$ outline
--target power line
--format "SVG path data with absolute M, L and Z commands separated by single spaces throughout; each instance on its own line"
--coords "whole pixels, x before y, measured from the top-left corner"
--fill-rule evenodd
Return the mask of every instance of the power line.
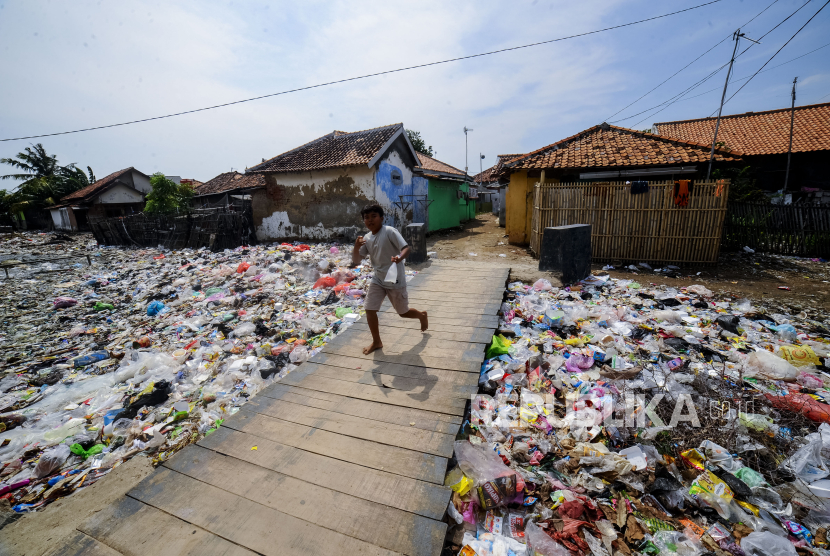
M 318 88 L 373 77 L 470 59 L 538 46 L 613 30 L 646 22 L 686 12 L 720 2 L 722 0 L 711 0 L 711 1 L 678 11 L 601 29 L 543 41 L 465 56 L 389 70 L 302 87 L 201 108 L 183 111 L 160 116 L 146 118 L 119 123 L 85 128 L 69 131 L 19 137 L 0 139 L 0 142 L 40 138 L 77 133 L 122 126 L 168 118 L 225 107 L 281 95 Z
M 679 70 L 650 90 L 626 106 L 602 121 L 608 121 L 617 115 L 638 102 L 645 97 L 686 69 L 701 58 L 710 52 L 732 36 L 731 32 L 730 34 Z M 780 0 L 775 0 L 741 27 L 745 27 L 770 8 Z
M 725 104 L 741 91 L 754 77 L 760 73 L 763 68 L 777 56 L 799 33 L 830 3 L 830 0 L 828 0 L 813 16 L 792 35 L 789 40 L 783 44 L 749 79 L 734 93 L 726 100 Z
M 682 99 L 685 95 L 701 85 L 706 81 L 718 73 L 728 65 L 728 61 L 704 78 L 680 93 L 661 103 L 648 109 L 639 112 L 625 118 L 620 119 L 609 123 L 615 123 L 629 119 L 663 106 L 663 108 L 639 121 L 631 127 L 636 127 L 637 125 L 661 112 L 676 102 Z M 759 41 L 767 36 L 796 14 L 812 0 L 806 2 L 764 34 L 758 39 Z M 739 53 L 736 59 L 744 54 L 756 45 L 753 43 Z
M 813 50 L 782 63 L 764 70 L 759 73 L 763 73 L 771 71 L 822 49 L 830 46 L 830 42 Z M 716 87 L 694 96 L 677 100 L 682 101 L 690 100 L 720 89 L 720 87 Z M 746 76 L 741 78 L 730 81 L 730 83 L 737 83 L 750 78 L 750 76 Z

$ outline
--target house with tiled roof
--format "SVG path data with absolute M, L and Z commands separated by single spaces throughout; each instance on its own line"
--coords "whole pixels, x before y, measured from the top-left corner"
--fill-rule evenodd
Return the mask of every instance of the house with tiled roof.
M 194 187 L 194 195 L 191 201 L 194 207 L 203 208 L 210 208 L 235 206 L 242 207 L 250 204 L 251 195 L 254 190 L 265 189 L 265 177 L 261 174 L 245 174 L 235 171 L 222 173 L 209 180 Z
M 461 170 L 418 151 L 420 165 L 415 169 L 416 175 L 427 179 L 428 208 L 427 215 L 427 228 L 429 232 L 457 227 L 463 223 L 475 217 L 475 200 L 469 198 L 470 185 L 468 176 Z
M 830 175 L 827 171 L 830 160 L 830 103 L 796 107 L 794 111 L 789 108 L 722 116 L 718 130 L 717 143 L 722 149 L 740 152 L 746 164 L 750 166 L 759 186 L 771 191 L 783 188 L 792 121 L 792 154 L 788 190 L 793 191 L 819 189 L 830 190 Z M 716 118 L 702 118 L 689 120 L 655 123 L 653 129 L 658 135 L 687 141 L 711 144 L 716 124 Z
M 530 236 L 534 185 L 539 181 L 568 183 L 582 181 L 592 181 L 701 179 L 705 177 L 710 154 L 710 146 L 692 141 L 666 137 L 603 123 L 529 153 L 517 157 L 505 162 L 500 175 L 509 178 L 506 200 L 506 231 L 512 244 L 524 245 L 528 243 Z M 718 148 L 713 155 L 716 167 L 741 164 L 741 153 L 737 150 Z
M 385 224 L 401 229 L 410 223 L 427 223 L 429 205 L 429 179 L 455 180 L 457 169 L 432 159 L 423 163 L 406 135 L 403 123 L 390 125 L 356 132 L 335 131 L 253 166 L 246 171 L 246 175 L 259 176 L 264 180 L 264 186 L 251 192 L 254 224 L 257 236 L 261 241 L 290 238 L 324 239 L 356 237 L 363 229 L 360 211 L 365 205 L 376 203 L 384 207 L 386 214 Z M 424 172 L 436 177 L 430 179 Z
M 60 199 L 58 204 L 48 208 L 56 229 L 68 231 L 76 231 L 80 229 L 86 229 L 90 218 L 102 218 L 120 216 L 141 212 L 144 207 L 146 195 L 151 191 L 150 177 L 132 167 L 111 173 L 111 174 L 95 182 Z

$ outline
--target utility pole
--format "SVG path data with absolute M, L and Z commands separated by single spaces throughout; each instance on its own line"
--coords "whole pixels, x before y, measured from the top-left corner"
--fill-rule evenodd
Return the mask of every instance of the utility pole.
M 733 35 L 733 39 L 735 43 L 732 56 L 730 60 L 729 67 L 726 78 L 716 122 L 715 132 L 713 137 L 709 163 L 706 179 L 707 183 L 710 179 L 714 154 L 722 111 L 728 84 L 732 71 L 740 38 L 745 38 L 760 45 L 760 42 L 747 38 L 738 28 Z
M 467 137 L 468 133 L 469 132 L 474 130 L 470 128 L 464 127 L 465 139 L 465 180 L 466 182 L 466 177 L 468 173 L 468 141 Z
M 796 97 L 796 89 L 797 77 L 795 77 L 793 82 L 792 93 L 791 122 L 789 138 L 788 156 L 785 177 L 785 181 L 783 190 L 786 191 L 788 186 L 788 180 L 790 168 L 791 156 L 793 139 L 794 119 L 794 108 Z

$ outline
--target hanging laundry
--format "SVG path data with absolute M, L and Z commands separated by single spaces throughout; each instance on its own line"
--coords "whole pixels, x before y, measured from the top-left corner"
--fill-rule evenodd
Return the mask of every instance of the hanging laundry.
M 726 184 L 726 180 L 724 179 L 720 179 L 716 181 L 717 186 L 714 195 L 719 198 L 723 191 Z
M 690 190 L 690 180 L 681 180 L 675 181 L 674 190 L 674 201 L 676 206 L 688 206 Z
M 647 193 L 649 189 L 648 182 L 646 181 L 632 181 L 631 184 L 631 193 L 632 195 L 644 193 Z

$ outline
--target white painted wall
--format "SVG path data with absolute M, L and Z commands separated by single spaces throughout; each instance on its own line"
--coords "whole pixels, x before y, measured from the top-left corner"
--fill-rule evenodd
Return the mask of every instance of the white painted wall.
M 151 186 L 149 178 L 139 173 L 134 171 L 132 172 L 133 186 L 135 189 L 147 195 L 151 190 Z
M 141 193 L 123 184 L 119 183 L 114 186 L 96 198 L 93 203 L 97 204 L 122 203 L 139 203 L 143 201 L 143 197 Z

